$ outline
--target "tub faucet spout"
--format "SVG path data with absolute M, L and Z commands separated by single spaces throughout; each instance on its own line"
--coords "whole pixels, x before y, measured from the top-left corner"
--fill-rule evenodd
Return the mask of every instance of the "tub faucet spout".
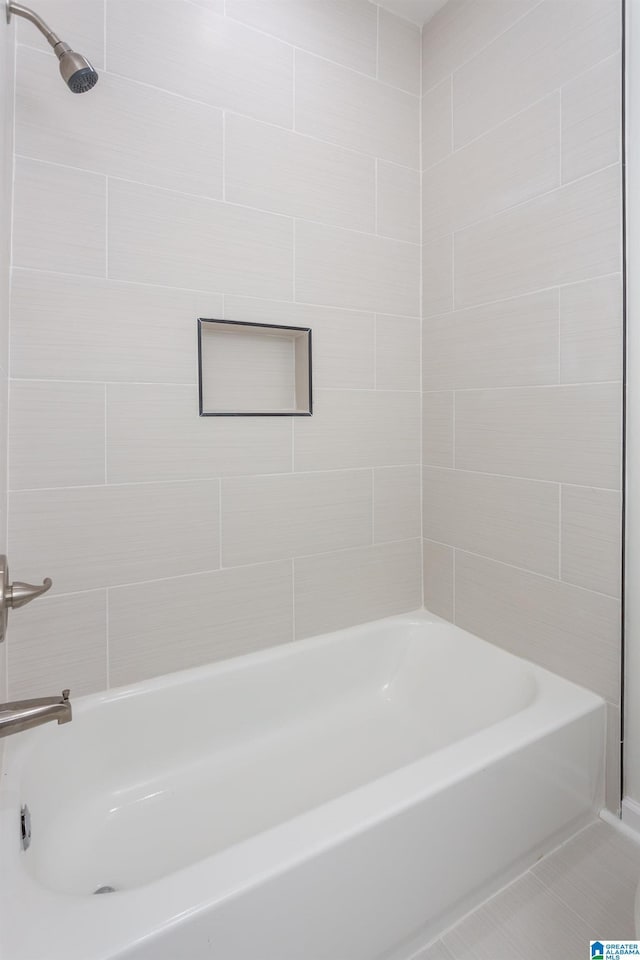
M 56 720 L 60 724 L 70 722 L 72 718 L 72 710 L 69 698 L 70 689 L 62 690 L 62 696 L 30 699 L 0 704 L 0 738 Z

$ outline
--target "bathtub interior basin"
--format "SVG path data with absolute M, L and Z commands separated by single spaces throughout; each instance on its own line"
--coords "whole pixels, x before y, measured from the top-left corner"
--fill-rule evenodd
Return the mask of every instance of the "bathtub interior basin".
M 104 885 L 119 891 L 150 882 L 334 799 L 525 708 L 536 696 L 536 678 L 526 664 L 466 635 L 458 639 L 455 658 L 451 656 L 449 631 L 444 624 L 426 639 L 420 625 L 407 621 L 401 625 L 384 623 L 230 663 L 201 678 L 190 673 L 169 684 L 160 683 L 141 700 L 139 686 L 110 697 L 107 710 L 81 710 L 75 723 L 50 735 L 33 762 L 34 776 L 25 778 L 24 797 L 31 814 L 34 842 L 26 860 L 35 878 L 53 891 L 90 895 Z

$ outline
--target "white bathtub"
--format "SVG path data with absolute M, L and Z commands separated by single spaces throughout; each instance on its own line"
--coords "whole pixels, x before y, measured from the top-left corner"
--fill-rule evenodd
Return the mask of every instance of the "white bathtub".
M 598 697 L 423 612 L 382 621 L 75 701 L 73 723 L 19 734 L 8 741 L 0 800 L 0 958 L 11 960 L 373 960 L 408 957 L 466 909 L 576 829 L 601 803 L 605 706 Z M 25 853 L 20 846 L 20 807 L 26 803 L 32 816 L 32 843 Z M 116 893 L 93 895 L 104 884 L 116 888 Z

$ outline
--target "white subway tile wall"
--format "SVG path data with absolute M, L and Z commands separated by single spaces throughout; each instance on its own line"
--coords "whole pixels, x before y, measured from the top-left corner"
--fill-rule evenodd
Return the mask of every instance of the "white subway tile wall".
M 293 290 L 294 234 L 292 219 L 232 204 L 160 189 L 123 180 L 109 179 L 108 212 L 109 276 L 115 279 L 153 284 L 279 298 L 291 298 Z
M 411 242 L 420 242 L 420 209 L 415 207 L 415 199 L 420 190 L 419 183 L 420 173 L 414 170 L 384 161 L 377 161 L 377 220 L 379 232 L 386 236 Z
M 453 112 L 454 146 L 461 146 L 555 90 L 560 89 L 599 62 L 621 50 L 621 9 L 617 0 L 544 0 L 483 48 L 475 51 L 473 56 L 453 72 Z M 511 3 L 513 7 L 522 12 L 520 3 Z
M 188 100 L 154 87 L 101 71 L 99 83 L 88 97 L 77 97 L 70 110 L 68 91 L 63 84 L 51 84 L 51 56 L 27 47 L 18 47 L 16 151 L 19 155 L 180 191 L 218 199 L 222 197 L 223 137 L 223 112 L 206 104 Z M 146 148 L 140 151 L 139 134 L 144 129 Z M 47 89 L 47 98 L 42 97 L 43 89 Z
M 467 471 L 425 467 L 423 471 L 423 487 L 424 505 L 423 514 L 424 536 L 428 539 L 554 577 L 558 577 L 559 532 L 558 528 L 559 492 L 558 485 L 554 484 Z
M 414 609 L 421 603 L 420 567 L 420 539 L 378 544 L 368 547 L 304 558 L 295 561 L 295 614 L 297 635 L 303 637 L 335 630 L 345 622 L 360 622 Z
M 209 5 L 197 5 L 179 0 L 153 0 L 153 16 L 149 16 L 149 0 L 106 0 L 106 27 L 105 46 L 108 71 L 132 81 L 138 81 L 178 95 L 185 99 L 200 101 L 224 111 L 228 110 L 290 128 L 293 120 L 293 79 L 294 51 L 290 44 L 245 26 L 231 16 L 221 16 Z M 196 141 L 192 145 L 194 152 L 201 146 Z
M 557 91 L 514 117 L 493 128 L 466 146 L 448 155 L 425 170 L 423 177 L 423 237 L 425 241 L 442 235 L 446 235 L 498 213 L 504 209 L 535 197 L 560 185 L 560 146 L 558 134 L 560 119 L 560 97 Z
M 6 349 L 8 313 L 0 304 L 0 444 L 6 429 L 6 383 L 10 373 L 10 535 L 13 570 L 26 579 L 53 576 L 55 593 L 15 620 L 2 686 L 16 696 L 48 689 L 50 676 L 88 692 L 421 606 L 443 616 L 604 694 L 610 707 L 608 801 L 614 808 L 620 660 L 619 601 L 622 308 L 620 126 L 621 0 L 450 0 L 423 29 L 365 0 L 156 0 L 151 20 L 147 0 L 48 0 L 48 13 L 102 71 L 92 95 L 72 98 L 55 77 L 55 62 L 35 31 L 18 24 L 10 372 Z M 313 327 L 314 416 L 310 418 L 197 418 L 197 316 Z M 0 295 L 6 304 L 9 233 L 0 242 Z M 5 195 L 12 143 L 1 143 Z
M 621 178 L 621 0 L 450 0 L 423 29 L 422 171 L 423 287 L 422 315 L 424 603 L 430 610 L 604 695 L 609 705 L 607 804 L 618 807 L 620 655 L 622 319 Z
M 397 88 L 315 56 L 297 51 L 295 59 L 295 128 L 299 131 L 379 158 L 415 168 L 419 167 L 419 98 Z
M 61 37 L 73 37 L 74 49 L 82 51 L 97 68 L 104 68 L 104 18 L 105 0 L 45 0 L 46 11 L 42 14 L 56 25 L 55 28 Z M 51 54 L 51 49 L 46 39 L 27 22 L 16 18 L 15 27 L 18 43 Z
M 456 549 L 455 611 L 456 621 L 461 627 L 481 636 L 490 636 L 492 641 L 521 656 L 542 663 L 547 668 L 597 692 L 613 704 L 619 694 L 620 680 L 619 632 L 620 626 L 618 599 L 577 587 L 565 581 L 535 574 L 521 568 Z
M 98 277 L 106 277 L 106 209 L 107 181 L 105 176 L 16 156 L 14 185 L 13 264 L 17 267 L 25 267 L 42 270 Z
M 48 696 L 70 687 L 76 697 L 103 688 L 107 685 L 107 590 L 96 590 L 59 597 L 47 597 L 23 610 L 24 617 L 13 617 L 8 641 L 10 682 L 9 693 L 12 699 Z
M 109 633 L 109 681 L 115 686 L 224 658 L 289 641 L 293 634 L 292 584 L 293 580 L 291 560 L 221 570 L 183 577 L 171 582 L 173 597 L 168 605 L 166 596 L 167 580 L 119 587 L 108 591 Z
M 16 184 L 12 305 L 11 559 L 13 572 L 25 579 L 54 578 L 53 593 L 13 622 L 8 689 L 18 697 L 67 683 L 76 694 L 128 682 L 421 606 L 420 28 L 365 1 L 157 0 L 150 19 L 147 0 L 46 0 L 51 19 L 100 69 L 100 81 L 90 95 L 71 98 L 55 75 L 55 61 L 35 31 L 20 24 L 17 49 Z M 313 330 L 314 415 L 310 418 L 198 418 L 196 317 L 308 326 Z
M 17 489 L 105 484 L 105 387 L 101 383 L 16 380 L 12 385 L 10 417 L 13 422 L 9 448 L 10 488 Z
M 395 15 L 387 9 L 379 7 L 378 60 L 378 75 L 381 80 L 415 94 L 420 94 L 420 32 L 416 30 L 414 24 Z

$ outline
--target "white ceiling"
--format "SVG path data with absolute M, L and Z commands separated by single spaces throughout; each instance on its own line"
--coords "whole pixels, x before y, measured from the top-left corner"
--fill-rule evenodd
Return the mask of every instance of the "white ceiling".
M 421 25 L 430 20 L 433 16 L 448 0 L 378 0 L 381 6 L 410 20 Z

